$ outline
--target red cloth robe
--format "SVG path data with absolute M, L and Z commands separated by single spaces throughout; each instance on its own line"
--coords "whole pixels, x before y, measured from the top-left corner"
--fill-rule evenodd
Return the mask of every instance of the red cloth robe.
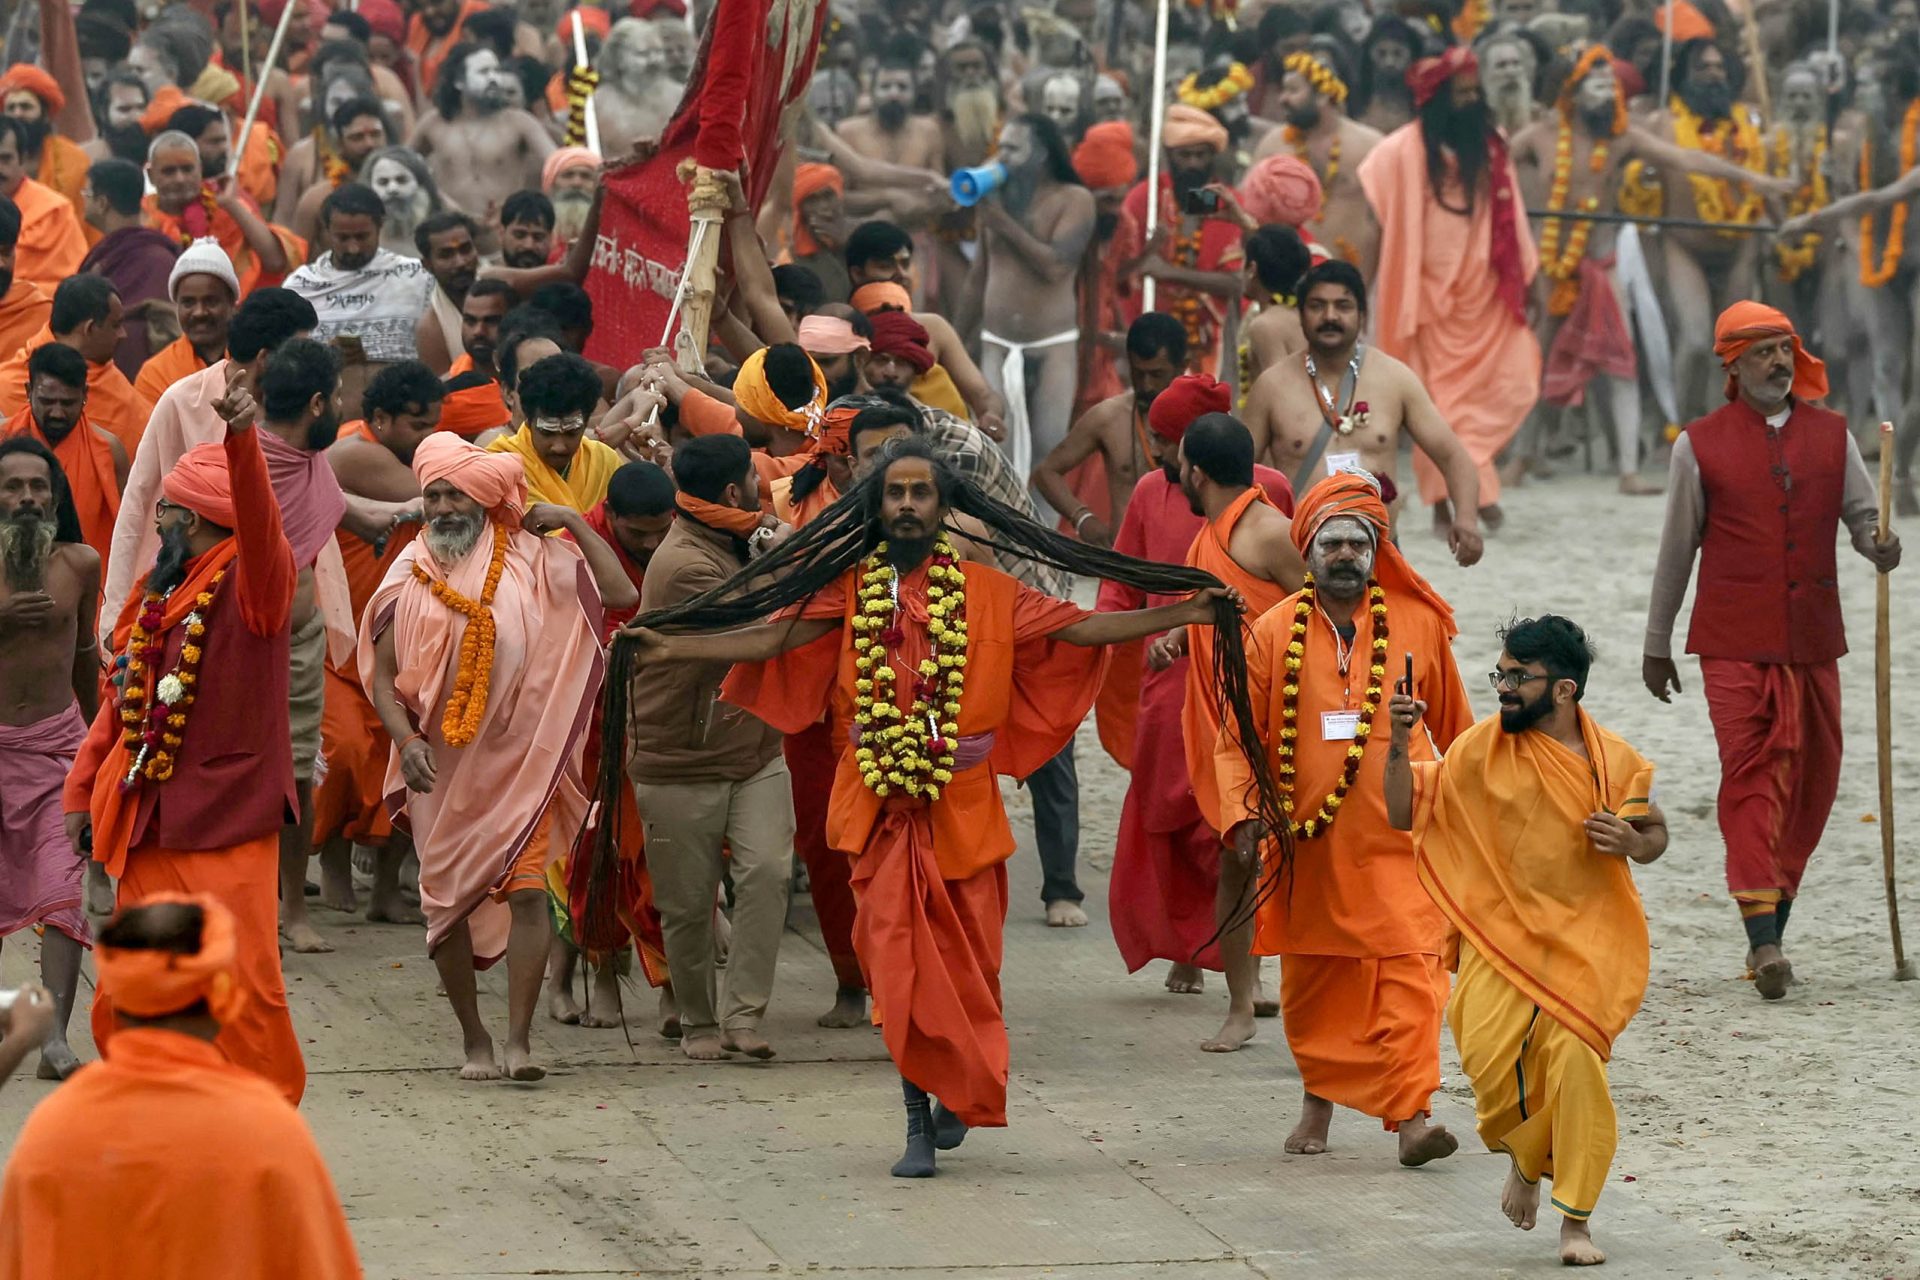
M 1178 250 L 1171 247 L 1183 217 L 1175 203 L 1171 176 L 1163 172 L 1160 176 L 1158 227 L 1169 229 L 1168 259 L 1202 272 L 1239 272 L 1243 261 L 1240 229 L 1233 222 L 1210 217 L 1200 224 L 1198 249 L 1193 262 L 1182 261 Z M 1224 312 L 1220 299 L 1184 287 L 1160 282 L 1156 284 L 1155 309 L 1184 318 L 1191 311 L 1188 371 L 1216 374 Z M 1123 205 L 1123 213 L 1108 251 L 1116 266 L 1137 260 L 1146 249 L 1147 185 L 1143 180 L 1130 191 Z M 1140 276 L 1117 276 L 1118 308 L 1127 325 L 1140 316 L 1145 308 Z

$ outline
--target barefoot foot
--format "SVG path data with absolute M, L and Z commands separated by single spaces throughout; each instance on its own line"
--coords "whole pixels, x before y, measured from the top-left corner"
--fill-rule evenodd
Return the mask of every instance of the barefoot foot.
M 592 987 L 589 1000 L 579 1019 L 579 1026 L 598 1029 L 618 1027 L 624 1024 L 623 1001 L 619 983 L 619 974 L 610 963 L 593 969 Z
M 1564 1217 L 1560 1235 L 1560 1257 L 1563 1264 L 1570 1266 L 1589 1266 L 1603 1264 L 1606 1260 L 1606 1254 L 1593 1243 L 1588 1222 Z
M 1177 994 L 1201 994 L 1204 990 L 1204 971 L 1195 965 L 1175 963 L 1170 966 L 1165 983 L 1166 989 Z
M 518 1082 L 533 1082 L 543 1079 L 546 1074 L 545 1069 L 533 1063 L 529 1045 L 516 1045 L 509 1042 L 505 1052 L 505 1074 L 508 1079 Z
M 1619 482 L 1619 491 L 1622 495 L 1633 496 L 1652 496 L 1664 493 L 1664 486 L 1647 480 L 1636 473 L 1621 476 Z
M 696 1061 L 724 1061 L 731 1057 L 717 1032 L 709 1031 L 682 1038 L 681 1049 L 687 1058 Z
M 657 1008 L 657 1030 L 661 1037 L 668 1040 L 679 1040 L 682 1035 L 682 1027 L 672 986 L 668 984 L 659 989 Z
M 1280 1012 L 1280 1006 L 1277 999 L 1269 999 L 1263 996 L 1257 996 L 1253 1003 L 1254 1017 L 1262 1019 L 1279 1017 Z
M 1201 1049 L 1206 1052 L 1223 1053 L 1236 1051 L 1254 1038 L 1255 1032 L 1253 1010 L 1230 1010 L 1221 1030 L 1213 1037 L 1201 1043 Z
M 1452 1155 L 1458 1148 L 1458 1141 L 1441 1125 L 1430 1124 L 1424 1117 L 1415 1117 L 1400 1124 L 1398 1132 L 1399 1160 L 1404 1167 L 1416 1167 Z
M 868 1010 L 867 994 L 864 989 L 841 987 L 837 990 L 834 1005 L 816 1020 L 819 1027 L 835 1029 L 848 1029 L 867 1025 L 870 1020 Z
M 282 932 L 287 942 L 297 954 L 320 954 L 333 952 L 334 948 L 320 936 L 310 923 L 303 920 L 288 923 L 283 928 Z
M 1076 928 L 1088 926 L 1089 920 L 1084 910 L 1077 903 L 1066 900 L 1057 900 L 1046 904 L 1046 921 L 1049 928 Z
M 1540 1190 L 1537 1182 L 1529 1182 L 1521 1176 L 1517 1167 L 1511 1167 L 1502 1189 L 1501 1210 L 1518 1229 L 1532 1230 L 1536 1224 Z
M 1311 1155 L 1324 1153 L 1327 1149 L 1328 1133 L 1334 1105 L 1329 1101 L 1311 1094 L 1303 1094 L 1302 1108 L 1298 1122 L 1285 1141 L 1282 1149 L 1289 1154 Z
M 416 906 L 408 902 L 396 889 L 390 896 L 376 894 L 369 899 L 365 917 L 368 922 L 401 925 L 417 925 L 425 923 L 425 916 Z M 354 910 L 351 905 L 343 910 Z
M 775 1049 L 756 1029 L 742 1028 L 724 1032 L 719 1040 L 723 1048 L 762 1061 L 775 1057 Z
M 460 1080 L 472 1082 L 498 1080 L 501 1074 L 491 1040 L 487 1039 L 466 1046 L 466 1060 L 459 1073 Z
M 352 873 L 352 850 L 350 844 L 330 842 L 319 854 L 321 877 L 321 891 L 317 905 L 326 909 L 341 912 L 353 912 L 359 909 Z
M 570 984 L 565 988 L 557 988 L 549 987 L 548 998 L 548 1016 L 554 1021 L 567 1025 L 578 1025 L 581 1020 L 581 1011 L 578 1003 L 573 995 Z
M 37 1079 L 63 1081 L 69 1078 L 84 1065 L 77 1057 L 65 1040 L 49 1040 L 43 1045 L 36 1073 Z

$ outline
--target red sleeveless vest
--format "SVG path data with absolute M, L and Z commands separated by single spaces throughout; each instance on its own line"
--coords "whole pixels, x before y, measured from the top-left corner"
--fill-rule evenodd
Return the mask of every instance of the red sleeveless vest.
M 1829 663 L 1847 652 L 1837 584 L 1836 549 L 1846 471 L 1848 428 L 1842 415 L 1797 403 L 1787 423 L 1774 434 L 1755 410 L 1738 399 L 1686 428 L 1699 468 L 1706 510 L 1695 602 L 1686 650 L 1700 656 L 1773 664 Z

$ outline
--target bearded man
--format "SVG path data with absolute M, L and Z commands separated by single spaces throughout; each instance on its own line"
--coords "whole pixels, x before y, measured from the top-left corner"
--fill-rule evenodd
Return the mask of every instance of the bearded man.
M 421 316 L 415 339 L 419 358 L 444 377 L 464 351 L 462 339 L 462 310 L 467 294 L 478 278 L 480 263 L 478 246 L 479 224 L 462 212 L 450 210 L 432 215 L 416 227 L 415 248 L 435 283 L 426 313 Z
M 1335 48 L 1318 46 L 1286 55 L 1277 98 L 1283 127 L 1269 132 L 1255 152 L 1255 163 L 1270 155 L 1291 154 L 1310 165 L 1319 181 L 1324 200 L 1319 215 L 1298 228 L 1302 234 L 1327 245 L 1337 256 L 1365 270 L 1377 255 L 1377 229 L 1366 215 L 1366 196 L 1357 177 L 1360 165 L 1383 135 L 1346 115 L 1350 80 L 1340 54 Z
M 404 49 L 411 56 L 418 73 L 418 92 L 423 108 L 432 100 L 444 65 L 466 37 L 465 24 L 471 16 L 488 10 L 484 0 L 422 0 L 408 20 Z
M 297 237 L 264 221 L 250 199 L 227 174 L 204 177 L 199 149 L 191 137 L 175 130 L 157 134 L 148 150 L 147 176 L 154 190 L 142 203 L 146 225 L 176 238 L 185 247 L 201 237 L 213 236 L 232 261 L 244 296 L 259 287 L 277 284 L 294 265 L 306 258 L 306 245 Z
M 1357 120 L 1384 136 L 1410 123 L 1416 114 L 1407 75 L 1414 61 L 1426 53 L 1426 41 L 1419 30 L 1393 12 L 1378 15 L 1360 48 L 1358 81 L 1355 87 L 1353 110 Z
M 514 191 L 538 187 L 544 162 L 556 146 L 551 136 L 527 110 L 506 105 L 507 72 L 489 46 L 462 43 L 449 51 L 433 92 L 434 112 L 422 117 L 407 144 L 426 158 L 442 194 L 458 208 L 480 210 L 499 208 Z M 492 235 L 483 233 L 482 250 L 494 249 Z
M 1076 415 L 1082 415 L 1096 403 L 1123 391 L 1115 366 L 1115 353 L 1124 338 L 1128 322 L 1123 316 L 1112 243 L 1119 231 L 1125 200 L 1138 176 L 1132 128 L 1123 121 L 1101 121 L 1088 126 L 1073 153 L 1074 172 L 1093 195 L 1096 209 L 1094 229 L 1080 270 L 1078 323 L 1087 341 L 1082 342 L 1075 405 Z
M 909 49 L 888 45 L 877 58 L 869 84 L 870 112 L 842 120 L 834 130 L 862 156 L 901 166 L 946 172 L 945 134 L 937 118 L 911 111 L 916 94 L 917 56 Z
M 1376 337 L 1378 349 L 1406 364 L 1430 393 L 1435 407 L 1476 463 L 1481 520 L 1496 529 L 1501 519 L 1495 457 L 1518 429 L 1537 399 L 1541 360 L 1537 341 L 1526 323 L 1526 296 L 1538 262 L 1532 237 L 1523 218 L 1509 152 L 1481 92 L 1475 55 L 1458 47 L 1421 62 L 1408 74 L 1420 118 L 1386 138 L 1360 167 L 1360 179 L 1382 231 Z M 1436 533 L 1451 538 L 1454 518 L 1446 499 L 1448 483 L 1433 459 L 1415 456 L 1421 500 L 1432 508 Z
M 418 247 L 419 229 L 428 219 L 444 213 L 446 206 L 425 160 L 408 146 L 392 146 L 373 151 L 363 166 L 364 180 L 382 200 L 386 214 L 382 227 L 381 247 L 405 256 L 425 258 Z
M 948 169 L 956 170 L 985 164 L 996 152 L 1003 120 L 1003 105 L 996 59 L 985 43 L 973 37 L 949 44 L 936 66 L 933 89 L 934 103 L 944 137 L 943 153 Z M 940 215 L 933 229 L 938 260 L 936 278 L 940 283 L 939 310 L 957 314 L 969 280 L 970 256 L 962 247 L 976 241 L 976 216 L 972 210 L 961 209 Z
M 998 158 L 1009 174 L 1001 187 L 976 206 L 981 243 L 970 283 L 969 313 L 981 316 L 982 371 L 990 388 L 1007 402 L 1006 447 L 1016 471 L 1027 475 L 1035 459 L 1047 457 L 1067 434 L 1078 370 L 1078 316 L 1073 283 L 1094 230 L 1095 204 L 1074 173 L 1067 148 L 1054 124 L 1044 116 L 1026 115 L 1003 128 Z M 1057 514 L 1043 501 L 1037 504 L 1043 523 Z
M 333 113 L 329 126 L 332 134 L 331 148 L 319 173 L 305 190 L 297 190 L 285 171 L 276 217 L 296 234 L 314 243 L 325 243 L 322 206 L 329 196 L 364 170 L 369 157 L 392 143 L 384 107 L 374 98 L 356 96 L 341 104 Z M 411 237 L 411 224 L 404 229 L 403 245 Z
M 25 404 L 28 394 L 27 365 L 33 353 L 49 343 L 65 346 L 82 356 L 87 371 L 88 411 L 95 424 L 114 434 L 131 457 L 144 432 L 151 405 L 137 393 L 113 359 L 124 333 L 124 308 L 114 286 L 100 275 L 75 275 L 57 286 L 47 326 L 0 364 L 0 413 L 15 413 Z
M 549 157 L 542 171 L 542 189 L 552 205 L 551 250 L 562 253 L 585 232 L 599 177 L 601 158 L 585 148 L 563 146 Z M 535 267 L 547 265 L 544 258 L 541 262 L 527 262 L 521 265 Z
M 82 219 L 87 215 L 81 191 L 90 161 L 82 147 L 56 130 L 56 117 L 67 105 L 66 95 L 52 76 L 31 62 L 17 62 L 0 75 L 0 111 L 22 123 L 25 135 L 22 160 L 29 176 L 68 200 Z
M 87 411 L 89 392 L 87 363 L 79 353 L 61 344 L 51 343 L 38 347 L 28 359 L 23 374 L 27 392 L 25 405 L 0 427 L 0 436 L 32 438 L 52 451 L 62 467 L 64 484 L 81 529 L 81 537 L 104 564 L 130 466 L 126 449 L 114 435 L 91 422 Z
M 97 707 L 100 684 L 97 646 L 90 627 L 98 602 L 101 568 L 98 554 L 85 545 L 60 465 L 45 443 L 26 437 L 0 438 L 0 655 L 0 772 L 8 781 L 0 803 L 0 937 L 39 927 L 41 980 L 54 997 L 53 1022 L 40 1051 L 39 1079 L 64 1079 L 80 1065 L 67 1041 L 67 1026 L 77 988 L 82 952 L 92 938 L 82 907 L 84 863 L 67 842 L 61 815 L 61 788 Z
M 50 291 L 63 279 L 76 273 L 88 250 L 80 214 L 67 198 L 29 176 L 26 156 L 30 133 L 26 124 L 13 116 L 0 114 L 0 197 L 5 197 L 19 210 L 21 225 L 17 235 L 13 269 L 17 276 Z
M 1497 125 L 1511 138 L 1530 126 L 1541 116 L 1541 109 L 1534 96 L 1534 83 L 1538 68 L 1535 49 L 1516 27 L 1485 37 L 1476 45 L 1476 53 L 1482 63 L 1486 97 Z
M 588 812 L 581 774 L 584 736 L 601 675 L 600 609 L 635 605 L 639 597 L 614 554 L 576 511 L 544 504 L 528 507 L 520 462 L 437 431 L 415 448 L 412 467 L 421 487 L 427 526 L 396 558 L 362 618 L 357 663 L 380 720 L 395 746 L 387 768 L 386 795 L 418 849 L 428 946 L 464 1038 L 461 1080 L 539 1080 L 546 1072 L 532 1061 L 529 1037 L 552 935 L 545 874 L 575 839 Z M 478 1009 L 475 973 L 505 955 L 508 963 L 509 1027 L 502 1061 Z M 564 528 L 573 540 L 540 536 Z
M 637 141 L 658 138 L 683 95 L 685 86 L 668 71 L 668 51 L 659 31 L 649 20 L 626 16 L 613 24 L 594 63 L 602 77 L 592 99 L 600 133 L 601 155 L 615 157 L 626 155 Z

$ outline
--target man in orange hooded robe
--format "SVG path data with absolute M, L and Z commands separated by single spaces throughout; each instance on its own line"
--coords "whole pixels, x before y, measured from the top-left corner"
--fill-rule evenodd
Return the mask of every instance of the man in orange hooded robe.
M 77 272 L 88 248 L 81 218 L 64 195 L 28 176 L 26 168 L 27 130 L 20 120 L 0 115 L 0 193 L 17 207 L 21 220 L 13 266 L 16 275 L 50 292 L 60 281 Z

